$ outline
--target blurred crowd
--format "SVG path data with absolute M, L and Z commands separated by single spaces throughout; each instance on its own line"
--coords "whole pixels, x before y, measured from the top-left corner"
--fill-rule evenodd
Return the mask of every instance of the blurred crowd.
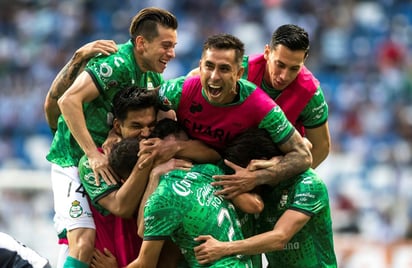
M 208 1 L 184 0 L 97 1 L 93 0 L 24 0 L 6 1 L 0 0 L 0 132 L 0 168 L 45 169 L 49 167 L 43 158 L 52 138 L 43 113 L 43 102 L 50 85 L 55 76 L 78 47 L 95 39 L 112 39 L 119 43 L 127 42 L 129 22 L 139 9 L 148 6 L 159 6 L 172 11 L 179 20 L 177 56 L 169 65 L 165 73 L 166 79 L 182 75 L 197 66 L 203 42 L 208 35 L 220 32 L 233 33 L 245 42 L 247 54 L 260 53 L 269 41 L 272 31 L 283 23 L 299 24 L 309 32 L 311 44 L 307 65 L 320 81 L 329 105 L 329 123 L 332 139 L 332 152 L 329 157 L 318 169 L 328 185 L 333 209 L 334 224 L 337 232 L 357 233 L 383 241 L 390 241 L 412 237 L 412 170 L 412 2 L 393 0 L 358 1 L 336 0 L 325 1 L 317 0 L 212 0 Z

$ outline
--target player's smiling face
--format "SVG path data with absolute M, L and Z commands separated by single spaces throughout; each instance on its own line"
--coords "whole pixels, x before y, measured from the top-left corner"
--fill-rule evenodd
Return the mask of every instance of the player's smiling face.
M 136 110 L 132 110 L 127 112 L 127 116 L 125 120 L 121 121 L 117 119 L 114 119 L 114 127 L 117 133 L 123 138 L 136 138 L 141 139 L 149 137 L 155 126 L 156 122 L 156 112 L 154 107 L 147 108 Z
M 301 50 L 293 51 L 286 47 L 287 46 L 279 45 L 276 48 L 271 50 L 268 45 L 266 45 L 264 55 L 267 62 L 266 70 L 264 78 L 266 84 L 275 89 L 280 90 L 284 89 L 291 83 L 295 80 L 301 69 L 304 64 L 305 58 L 305 51 Z
M 209 102 L 219 104 L 227 104 L 232 102 L 235 98 L 237 94 L 237 82 L 243 74 L 243 68 L 235 60 L 235 50 L 221 49 L 212 48 L 205 51 L 200 62 L 200 76 L 203 89 L 206 96 Z
M 139 65 L 142 71 L 152 71 L 160 73 L 163 73 L 167 66 L 167 63 L 175 57 L 175 47 L 177 43 L 177 31 L 174 29 L 168 28 L 158 25 L 158 31 L 159 35 L 150 41 L 143 39 L 142 56 L 141 62 L 139 61 Z

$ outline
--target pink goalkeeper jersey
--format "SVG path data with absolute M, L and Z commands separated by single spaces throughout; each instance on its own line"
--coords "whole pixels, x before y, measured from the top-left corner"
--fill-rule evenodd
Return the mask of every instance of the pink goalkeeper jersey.
M 104 216 L 97 211 L 92 205 L 91 207 L 96 227 L 96 236 L 95 247 L 102 252 L 106 248 L 116 257 L 119 267 L 124 267 L 137 258 L 142 244 L 142 239 L 137 234 L 137 223 L 136 218 L 126 219 L 111 214 Z
M 288 119 L 303 136 L 304 134 L 304 129 L 302 124 L 298 121 L 298 117 L 315 93 L 320 84 L 319 82 L 307 68 L 304 65 L 295 80 L 283 90 L 281 94 L 275 100 L 277 104 L 281 107 Z M 261 87 L 266 65 L 266 61 L 263 54 L 259 54 L 250 58 L 248 63 L 247 80 L 252 82 Z
M 223 149 L 228 141 L 237 135 L 252 127 L 258 127 L 266 115 L 277 106 L 273 100 L 268 97 L 264 91 L 252 84 L 244 80 L 239 83 L 242 92 L 244 92 L 244 96 L 240 96 L 241 100 L 236 103 L 228 105 L 211 105 L 202 94 L 200 78 L 196 76 L 192 78 L 186 79 L 183 85 L 182 96 L 177 111 L 177 116 L 178 120 L 185 128 L 191 137 L 202 141 L 217 149 Z

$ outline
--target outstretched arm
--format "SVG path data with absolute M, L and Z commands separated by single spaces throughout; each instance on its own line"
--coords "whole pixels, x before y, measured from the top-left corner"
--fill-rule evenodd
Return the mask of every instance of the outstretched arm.
M 206 264 L 217 260 L 225 256 L 240 254 L 248 255 L 252 255 L 279 250 L 282 250 L 286 244 L 296 233 L 300 231 L 303 227 L 310 219 L 310 217 L 304 213 L 289 209 L 285 211 L 285 212 L 274 226 L 273 230 L 253 236 L 244 240 L 240 240 L 228 242 L 222 242 L 218 241 L 209 235 L 197 237 L 195 240 L 200 242 L 203 241 L 205 242 L 194 248 L 195 254 L 199 264 Z
M 58 118 L 61 113 L 57 103 L 57 101 L 70 86 L 79 74 L 83 71 L 85 66 L 89 59 L 98 54 L 108 55 L 117 51 L 117 47 L 114 41 L 110 40 L 98 40 L 93 42 L 88 43 L 77 50 L 69 61 L 57 75 L 52 84 L 47 94 L 44 104 L 44 110 L 46 119 L 52 131 L 55 132 L 57 128 L 57 122 Z

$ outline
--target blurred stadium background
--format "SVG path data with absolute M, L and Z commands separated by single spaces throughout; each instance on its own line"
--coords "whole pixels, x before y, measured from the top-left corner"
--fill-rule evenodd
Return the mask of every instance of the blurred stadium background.
M 0 230 L 10 234 L 47 257 L 55 265 L 57 254 L 56 238 L 52 223 L 53 201 L 50 186 L 49 165 L 45 158 L 51 139 L 51 135 L 43 116 L 43 100 L 54 77 L 78 47 L 95 39 L 112 39 L 120 43 L 128 40 L 128 27 L 130 20 L 140 8 L 157 5 L 172 11 L 179 19 L 177 58 L 168 66 L 165 76 L 171 78 L 184 74 L 197 65 L 204 39 L 211 33 L 228 32 L 237 35 L 245 42 L 248 54 L 260 53 L 275 28 L 284 23 L 295 23 L 305 28 L 311 36 L 311 49 L 307 65 L 319 79 L 329 104 L 330 112 L 329 122 L 333 144 L 331 156 L 317 169 L 329 187 L 339 267 L 412 267 L 412 124 L 412 1 L 384 0 L 357 1 L 353 0 L 287 0 L 211 0 L 207 1 L 189 0 L 172 1 L 168 0 L 112 1 L 80 0 L 0 0 Z

